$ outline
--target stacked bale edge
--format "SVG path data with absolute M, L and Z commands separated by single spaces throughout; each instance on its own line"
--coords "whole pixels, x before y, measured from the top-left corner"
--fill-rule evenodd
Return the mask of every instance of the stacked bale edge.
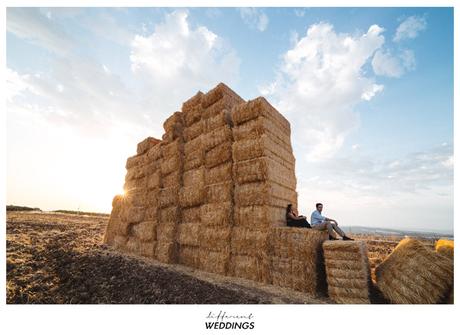
M 328 289 L 329 297 L 338 303 L 349 304 L 370 304 L 370 295 L 372 284 L 366 245 L 364 241 L 325 241 L 323 245 L 324 256 L 326 268 Z
M 125 178 L 124 191 L 124 196 L 118 195 L 114 197 L 112 204 L 112 211 L 104 238 L 104 242 L 124 251 L 139 255 L 150 257 L 154 257 L 155 250 L 154 245 L 156 237 L 155 231 L 157 222 L 155 213 L 156 205 L 157 195 L 156 191 L 153 187 L 149 187 L 149 181 L 154 178 L 158 168 L 158 157 L 148 153 L 160 144 L 160 140 L 150 137 L 148 137 L 137 145 L 137 153 L 135 156 L 128 158 L 126 165 L 127 173 Z
M 201 208 L 201 216 L 202 222 L 199 237 L 199 248 L 200 270 L 222 274 L 228 274 L 228 266 L 230 259 L 230 245 L 233 223 L 233 193 L 234 185 L 232 179 L 232 168 L 233 164 L 232 153 L 232 146 L 233 140 L 230 110 L 245 101 L 224 84 L 220 84 L 204 95 L 201 104 L 203 111 L 203 137 L 202 142 L 204 154 L 204 202 Z
M 272 266 L 268 248 L 270 228 L 285 225 L 285 209 L 288 203 L 297 204 L 295 169 L 295 162 L 290 141 L 290 126 L 287 120 L 263 98 L 258 98 L 236 106 L 232 111 L 233 131 L 234 141 L 232 147 L 234 194 L 234 220 L 235 226 L 232 230 L 230 271 L 230 275 L 268 283 L 272 281 L 270 277 L 270 270 Z
M 430 249 L 417 240 L 408 238 L 404 238 L 397 246 L 389 256 L 375 269 L 376 279 L 376 285 L 386 299 L 393 303 L 402 304 L 430 304 L 439 303 L 446 296 L 453 285 L 453 260 L 438 253 Z
M 453 260 L 454 258 L 454 241 L 452 240 L 441 239 L 435 242 L 435 250 L 436 252 Z M 453 304 L 454 302 L 454 289 L 453 284 L 449 292 L 443 301 L 444 302 L 449 304 Z M 452 261 L 452 267 L 454 263 Z

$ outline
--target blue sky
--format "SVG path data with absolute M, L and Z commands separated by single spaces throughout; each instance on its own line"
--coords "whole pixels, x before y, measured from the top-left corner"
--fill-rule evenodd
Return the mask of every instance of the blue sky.
M 53 209 L 57 208 L 110 211 L 111 197 L 121 190 L 124 178 L 124 163 L 127 156 L 134 154 L 136 143 L 147 136 L 161 136 L 163 120 L 198 90 L 207 91 L 222 80 L 247 100 L 263 95 L 290 120 L 298 181 L 299 210 L 309 215 L 315 202 L 325 202 L 325 213 L 345 225 L 356 225 L 453 231 L 453 10 L 449 8 L 426 8 L 74 8 L 7 8 L 7 202 Z

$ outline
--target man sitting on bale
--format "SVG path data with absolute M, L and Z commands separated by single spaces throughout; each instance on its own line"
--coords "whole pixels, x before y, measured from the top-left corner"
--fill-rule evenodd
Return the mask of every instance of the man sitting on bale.
M 351 238 L 347 237 L 345 233 L 339 228 L 336 220 L 323 216 L 321 213 L 323 209 L 323 203 L 316 203 L 316 209 L 311 215 L 311 225 L 313 229 L 322 230 L 327 230 L 329 234 L 329 240 L 339 240 L 335 236 L 334 231 L 341 236 L 343 240 L 354 240 Z

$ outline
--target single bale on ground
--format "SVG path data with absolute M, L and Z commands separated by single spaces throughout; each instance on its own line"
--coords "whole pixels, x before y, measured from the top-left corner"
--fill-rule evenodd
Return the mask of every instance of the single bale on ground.
M 432 304 L 439 303 L 448 292 L 453 284 L 453 260 L 435 252 L 424 245 L 420 241 L 409 238 L 404 238 L 388 257 L 376 268 L 375 272 L 378 289 L 381 291 L 384 297 L 393 303 L 402 304 Z
M 436 242 L 435 247 L 436 252 L 437 252 L 452 259 L 453 259 L 454 255 L 454 242 L 453 240 L 449 240 L 441 239 Z

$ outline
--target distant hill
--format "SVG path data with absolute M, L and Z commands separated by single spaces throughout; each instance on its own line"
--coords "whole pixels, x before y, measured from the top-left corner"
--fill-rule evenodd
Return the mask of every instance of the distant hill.
M 25 206 L 9 205 L 7 205 L 6 208 L 7 211 L 41 211 L 41 209 L 39 208 L 33 208 Z
M 374 227 L 354 226 L 343 226 L 342 228 L 345 232 L 355 234 L 373 235 L 388 236 L 402 236 L 400 237 L 409 236 L 427 238 L 453 238 L 453 234 L 449 233 L 438 232 L 430 231 L 423 231 L 403 230 L 383 228 Z

